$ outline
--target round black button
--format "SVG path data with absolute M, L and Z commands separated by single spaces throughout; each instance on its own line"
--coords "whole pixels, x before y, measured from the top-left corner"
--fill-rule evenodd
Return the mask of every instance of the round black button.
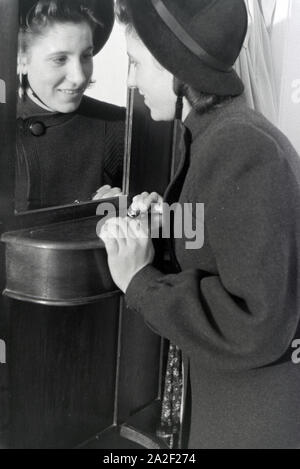
M 44 135 L 46 131 L 46 127 L 45 126 L 42 122 L 38 121 L 33 123 L 29 126 L 31 133 L 31 134 L 37 137 Z

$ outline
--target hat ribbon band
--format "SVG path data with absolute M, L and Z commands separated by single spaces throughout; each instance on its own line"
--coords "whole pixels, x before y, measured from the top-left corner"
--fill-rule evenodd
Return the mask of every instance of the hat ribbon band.
M 181 25 L 174 17 L 169 11 L 161 0 L 151 0 L 154 7 L 160 17 L 167 26 L 175 35 L 180 42 L 184 45 L 195 55 L 200 59 L 207 65 L 214 69 L 219 71 L 226 72 L 230 71 L 232 67 L 224 64 L 208 53 L 191 37 Z

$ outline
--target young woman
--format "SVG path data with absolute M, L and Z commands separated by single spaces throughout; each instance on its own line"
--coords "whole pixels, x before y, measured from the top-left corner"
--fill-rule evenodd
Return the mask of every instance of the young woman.
M 111 219 L 105 223 L 100 234 L 106 246 L 111 273 L 115 282 L 126 295 L 128 305 L 140 313 L 153 329 L 181 348 L 184 358 L 184 435 L 190 448 L 300 448 L 300 367 L 295 353 L 300 336 L 300 160 L 288 140 L 261 115 L 247 108 L 242 95 L 244 86 L 232 68 L 240 51 L 247 29 L 247 14 L 243 0 L 143 0 L 119 0 L 120 18 L 127 26 L 127 47 L 134 69 L 129 80 L 141 91 L 155 121 L 174 119 L 176 103 L 183 95 L 183 113 L 185 150 L 175 176 L 163 198 L 166 203 L 178 202 L 184 216 L 187 203 L 194 206 L 194 223 L 198 222 L 196 209 L 199 202 L 205 205 L 204 244 L 202 248 L 189 249 L 187 235 L 171 240 L 171 253 L 174 260 L 174 274 L 164 274 L 153 266 L 154 251 L 151 239 L 139 226 L 143 221 L 127 218 Z M 162 204 L 159 195 L 145 193 L 135 199 L 133 208 L 145 212 L 153 202 Z
M 103 47 L 110 34 L 114 20 L 112 0 L 105 0 L 100 2 L 89 0 L 46 0 L 34 1 L 22 0 L 21 5 L 21 23 L 19 37 L 18 69 L 20 80 L 17 134 L 16 209 L 21 211 L 90 200 L 95 193 L 101 188 L 96 197 L 118 195 L 122 182 L 123 152 L 125 109 L 95 100 L 84 96 L 85 91 L 91 82 L 93 70 L 93 55 Z M 110 186 L 117 186 L 112 191 Z

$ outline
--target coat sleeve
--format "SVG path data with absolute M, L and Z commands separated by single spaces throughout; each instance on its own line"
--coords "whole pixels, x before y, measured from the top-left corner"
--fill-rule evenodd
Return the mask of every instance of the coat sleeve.
M 300 214 L 299 165 L 292 168 L 277 143 L 256 129 L 246 130 L 238 125 L 233 131 L 239 142 L 238 147 L 228 142 L 237 140 L 221 134 L 212 146 L 216 165 L 227 165 L 220 181 L 215 180 L 213 194 L 207 207 L 205 221 L 208 239 L 217 263 L 218 273 L 213 275 L 196 268 L 173 275 L 164 275 L 150 264 L 135 275 L 126 292 L 127 301 L 130 307 L 136 309 L 153 328 L 176 344 L 188 355 L 197 354 L 197 360 L 203 361 L 208 366 L 229 370 L 248 369 L 264 366 L 276 362 L 286 353 L 296 332 L 299 321 L 300 308 L 299 301 L 299 226 Z

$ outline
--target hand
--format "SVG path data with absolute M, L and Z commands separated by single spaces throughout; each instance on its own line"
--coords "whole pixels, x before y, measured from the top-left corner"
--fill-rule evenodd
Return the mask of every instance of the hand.
M 93 195 L 92 200 L 97 200 L 114 197 L 117 196 L 121 196 L 122 194 L 122 192 L 120 188 L 116 187 L 113 188 L 109 185 L 103 185 L 105 186 L 101 186 L 97 191 L 96 194 Z
M 162 212 L 163 214 L 163 199 L 158 193 L 154 192 L 150 194 L 147 192 L 143 192 L 142 194 L 138 195 L 133 198 L 132 203 L 127 212 L 128 216 L 133 218 L 140 217 L 142 219 L 147 215 L 150 209 L 151 217 L 151 229 L 152 237 L 159 237 L 159 231 L 162 225 L 163 221 Z
M 103 241 L 107 251 L 108 259 L 108 263 L 112 277 L 116 285 L 125 293 L 129 284 L 136 273 L 144 267 L 152 262 L 154 258 L 154 250 L 152 241 L 142 221 L 126 217 L 124 218 L 112 218 L 105 222 L 100 232 L 99 236 Z
M 162 214 L 163 202 L 163 198 L 158 193 L 154 192 L 150 194 L 148 192 L 144 192 L 138 195 L 133 198 L 131 206 L 129 208 L 130 211 L 135 212 L 139 214 L 144 214 L 150 210 L 155 213 Z

